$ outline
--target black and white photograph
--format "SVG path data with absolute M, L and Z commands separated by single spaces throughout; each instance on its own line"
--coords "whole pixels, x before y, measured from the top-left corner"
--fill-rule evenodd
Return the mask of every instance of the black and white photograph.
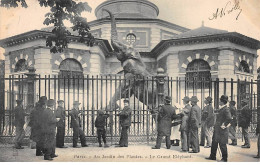
M 0 162 L 169 162 L 260 162 L 260 157 L 260 7 L 260 0 L 0 0 Z

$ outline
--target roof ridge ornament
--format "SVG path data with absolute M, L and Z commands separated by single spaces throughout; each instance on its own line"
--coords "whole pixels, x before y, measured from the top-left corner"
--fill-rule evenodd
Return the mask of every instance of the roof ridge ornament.
M 204 21 L 202 21 L 202 25 L 200 26 L 204 27 Z

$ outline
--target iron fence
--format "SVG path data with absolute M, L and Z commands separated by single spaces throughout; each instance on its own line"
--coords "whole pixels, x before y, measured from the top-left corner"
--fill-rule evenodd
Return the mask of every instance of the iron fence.
M 159 103 L 159 96 L 163 94 L 168 95 L 172 97 L 172 104 L 178 103 L 182 105 L 182 98 L 185 96 L 191 96 L 196 95 L 199 99 L 198 105 L 203 108 L 204 104 L 203 101 L 207 96 L 211 96 L 213 100 L 214 109 L 218 110 L 219 100 L 220 96 L 224 94 L 228 96 L 229 100 L 233 100 L 237 102 L 237 110 L 241 109 L 241 100 L 245 98 L 249 99 L 249 104 L 252 116 L 252 121 L 249 129 L 251 136 L 254 136 L 257 122 L 257 81 L 235 80 L 232 79 L 228 80 L 211 79 L 207 81 L 203 80 L 188 80 L 184 78 L 177 78 L 165 77 L 164 82 L 164 91 L 158 91 L 158 79 L 156 76 L 151 78 L 141 78 L 135 77 L 126 80 L 123 76 L 114 75 L 100 76 L 70 77 L 49 76 L 22 75 L 20 76 L 10 76 L 7 78 L 0 78 L 0 137 L 13 137 L 15 134 L 15 128 L 13 124 L 14 119 L 14 115 L 13 111 L 15 106 L 15 99 L 23 99 L 23 104 L 26 111 L 29 114 L 41 96 L 47 96 L 48 99 L 60 100 L 64 100 L 64 107 L 67 114 L 71 109 L 74 101 L 78 101 L 81 103 L 80 108 L 82 112 L 82 127 L 87 137 L 96 139 L 96 131 L 94 123 L 98 110 L 107 110 L 111 114 L 106 123 L 107 135 L 111 142 L 116 142 L 120 135 L 119 117 L 117 115 L 123 107 L 122 99 L 126 98 L 130 98 L 130 105 L 132 109 L 132 121 L 129 134 L 129 141 L 144 141 L 148 142 L 155 139 L 156 134 L 155 111 Z M 70 127 L 70 117 L 66 116 L 66 137 L 72 136 L 72 131 Z M 30 127 L 26 127 L 30 118 L 27 115 L 25 127 L 27 137 L 30 135 Z M 241 132 L 238 128 L 238 136 L 241 137 Z

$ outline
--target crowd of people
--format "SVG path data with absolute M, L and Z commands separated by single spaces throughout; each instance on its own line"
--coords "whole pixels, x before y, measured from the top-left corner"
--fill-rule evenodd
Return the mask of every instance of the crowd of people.
M 220 148 L 222 155 L 221 161 L 226 162 L 228 161 L 228 153 L 227 149 L 228 139 L 230 138 L 232 142 L 229 145 L 237 146 L 237 142 L 236 131 L 238 126 L 242 128 L 242 133 L 245 143 L 240 147 L 245 148 L 250 148 L 250 141 L 248 133 L 248 129 L 251 121 L 251 112 L 249 108 L 249 100 L 244 98 L 241 102 L 242 109 L 238 112 L 235 107 L 236 101 L 228 101 L 228 97 L 223 94 L 219 100 L 219 109 L 214 111 L 212 104 L 212 97 L 207 97 L 204 101 L 205 106 L 202 110 L 197 104 L 199 100 L 196 96 L 188 97 L 187 96 L 182 99 L 184 107 L 179 110 L 179 104 L 171 105 L 171 97 L 167 96 L 165 98 L 165 104 L 160 108 L 158 116 L 157 140 L 155 146 L 151 149 L 160 149 L 161 145 L 162 137 L 166 136 L 166 145 L 167 149 L 171 149 L 170 140 L 173 147 L 174 146 L 179 146 L 179 140 L 173 137 L 171 141 L 172 134 L 178 134 L 174 127 L 180 125 L 179 129 L 180 133 L 179 137 L 180 137 L 182 152 L 196 153 L 200 153 L 200 146 L 204 146 L 204 148 L 211 148 L 210 156 L 205 158 L 209 160 L 216 160 L 216 155 L 218 147 Z M 258 135 L 258 152 L 255 158 L 260 158 L 259 147 L 260 143 L 259 134 L 259 126 L 257 126 L 256 134 Z M 189 151 L 190 147 L 192 151 Z M 199 136 L 199 131 L 200 133 L 200 139 Z
M 195 95 L 190 98 L 186 96 L 182 99 L 184 107 L 181 107 L 178 103 L 172 106 L 171 102 L 172 98 L 167 95 L 164 100 L 164 105 L 159 108 L 157 122 L 157 136 L 156 145 L 151 149 L 160 149 L 163 137 L 165 136 L 167 150 L 174 146 L 181 146 L 182 152 L 196 153 L 200 153 L 200 146 L 207 148 L 211 148 L 210 156 L 205 159 L 216 160 L 216 156 L 218 145 L 222 153 L 222 157 L 221 161 L 225 162 L 228 161 L 228 150 L 227 152 L 228 137 L 233 142 L 229 145 L 237 145 L 237 139 L 236 134 L 237 126 L 242 128 L 242 133 L 245 143 L 241 148 L 250 148 L 250 141 L 248 133 L 248 127 L 250 126 L 251 116 L 247 98 L 241 101 L 242 108 L 239 113 L 235 107 L 236 101 L 228 101 L 228 96 L 222 95 L 219 100 L 219 109 L 214 111 L 211 97 L 207 97 L 204 101 L 205 106 L 202 110 L 197 104 L 199 101 Z M 16 100 L 17 104 L 14 110 L 15 114 L 16 137 L 15 138 L 15 148 L 19 149 L 23 149 L 22 145 L 22 141 L 25 135 L 24 127 L 26 114 L 30 116 L 29 126 L 31 127 L 31 132 L 30 139 L 36 143 L 36 156 L 44 156 L 44 160 L 52 160 L 56 157 L 55 148 L 68 148 L 64 145 L 65 131 L 65 117 L 71 116 L 71 121 L 70 126 L 73 131 L 73 148 L 79 148 L 78 139 L 80 137 L 81 147 L 87 147 L 85 135 L 81 126 L 81 113 L 79 109 L 80 102 L 76 101 L 73 102 L 73 108 L 66 114 L 63 100 L 57 100 L 58 106 L 56 109 L 54 99 L 47 100 L 47 97 L 42 96 L 36 104 L 30 114 L 25 113 L 22 104 L 23 100 Z M 129 105 L 129 100 L 125 98 L 123 110 L 118 114 L 121 128 L 121 135 L 118 147 L 128 147 L 128 134 L 131 123 L 131 109 Z M 97 116 L 95 120 L 95 124 L 99 146 L 102 147 L 102 139 L 105 147 L 109 147 L 106 140 L 106 120 L 110 115 L 103 110 L 98 110 Z M 258 152 L 255 158 L 260 158 L 260 144 L 259 125 L 255 133 L 258 135 Z
M 15 149 L 23 149 L 22 145 L 22 141 L 25 135 L 24 127 L 25 121 L 25 116 L 28 115 L 30 116 L 30 120 L 28 126 L 32 127 L 31 128 L 31 132 L 30 139 L 36 143 L 36 156 L 44 156 L 44 160 L 54 160 L 52 159 L 59 156 L 55 152 L 56 147 L 61 148 L 68 148 L 64 145 L 65 133 L 65 118 L 70 115 L 71 119 L 70 127 L 73 131 L 73 148 L 81 148 L 78 145 L 78 137 L 81 143 L 81 147 L 87 147 L 85 135 L 81 126 L 81 113 L 79 109 L 80 102 L 76 101 L 73 102 L 73 107 L 67 115 L 64 109 L 64 100 L 57 100 L 58 106 L 54 112 L 55 101 L 53 99 L 47 100 L 48 97 L 42 96 L 36 104 L 30 114 L 25 113 L 25 111 L 22 105 L 23 99 L 16 100 L 17 104 L 14 110 L 15 118 L 16 135 L 15 140 Z M 121 131 L 121 136 L 118 147 L 128 147 L 128 131 L 130 127 L 131 123 L 131 110 L 129 106 L 129 100 L 125 99 L 124 102 L 124 107 L 122 111 L 116 115 L 118 115 L 120 119 Z M 95 122 L 95 126 L 97 130 L 97 136 L 99 147 L 102 147 L 102 138 L 104 143 L 104 147 L 110 147 L 106 142 L 106 119 L 110 116 L 103 110 L 99 110 Z

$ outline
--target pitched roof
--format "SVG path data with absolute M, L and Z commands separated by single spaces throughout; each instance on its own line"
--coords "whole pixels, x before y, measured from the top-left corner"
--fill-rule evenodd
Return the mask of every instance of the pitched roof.
M 224 30 L 216 29 L 208 27 L 202 26 L 201 27 L 191 30 L 188 31 L 175 36 L 174 38 L 176 39 L 183 38 L 188 38 L 201 36 L 205 36 L 219 34 L 228 33 L 228 31 Z

